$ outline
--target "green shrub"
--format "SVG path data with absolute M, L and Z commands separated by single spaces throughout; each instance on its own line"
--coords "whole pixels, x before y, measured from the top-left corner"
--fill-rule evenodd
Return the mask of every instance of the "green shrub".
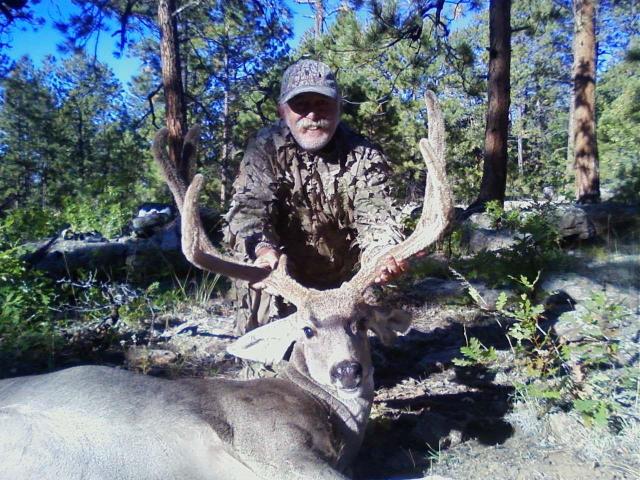
M 124 189 L 110 186 L 102 193 L 92 198 L 76 198 L 70 197 L 65 199 L 61 217 L 66 222 L 70 224 L 72 230 L 79 232 L 97 231 L 109 239 L 121 234 L 124 227 L 133 215 L 136 201 Z
M 618 354 L 618 340 L 615 335 L 616 329 L 629 313 L 624 307 L 610 302 L 602 292 L 595 293 L 582 304 L 583 308 L 563 314 L 570 316 L 583 335 L 570 343 L 556 338 L 552 331 L 543 329 L 544 307 L 531 301 L 538 277 L 533 282 L 522 276 L 516 280 L 524 291 L 513 302 L 502 292 L 496 304 L 496 311 L 513 322 L 507 332 L 507 338 L 513 352 L 517 374 L 514 386 L 523 399 L 534 398 L 546 404 L 548 408 L 554 407 L 573 409 L 583 417 L 585 424 L 607 426 L 614 415 L 619 415 L 623 405 L 629 406 L 637 402 L 637 393 L 640 388 L 640 376 L 636 367 L 630 366 L 619 367 Z M 462 358 L 454 360 L 455 365 L 467 366 L 476 365 L 487 368 L 496 368 L 496 353 L 492 346 L 486 347 L 475 338 L 471 338 L 461 350 Z M 478 292 L 467 282 L 471 298 L 483 309 L 486 304 Z
M 56 229 L 63 223 L 60 217 L 60 212 L 49 208 L 39 208 L 31 207 L 29 208 L 18 208 L 10 210 L 7 214 L 0 222 L 0 246 L 14 245 L 49 236 L 55 233 Z
M 54 347 L 56 336 L 53 327 L 51 306 L 55 300 L 55 295 L 52 282 L 41 274 L 27 269 L 25 263 L 20 258 L 22 250 L 18 248 L 11 248 L 0 252 L 0 350 L 18 355 L 31 350 L 44 350 L 50 353 Z

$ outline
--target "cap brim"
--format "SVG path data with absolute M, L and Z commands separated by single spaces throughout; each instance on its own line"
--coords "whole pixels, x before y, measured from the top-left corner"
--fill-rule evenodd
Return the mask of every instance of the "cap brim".
M 279 99 L 279 103 L 286 103 L 294 97 L 300 94 L 305 93 L 317 93 L 326 96 L 335 100 L 339 100 L 339 95 L 336 89 L 328 87 L 314 86 L 302 86 L 295 88 Z

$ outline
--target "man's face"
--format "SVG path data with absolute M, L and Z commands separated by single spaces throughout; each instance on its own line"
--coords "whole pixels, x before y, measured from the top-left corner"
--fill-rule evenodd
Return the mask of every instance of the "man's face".
M 315 93 L 303 93 L 294 97 L 287 102 L 279 105 L 278 109 L 281 117 L 290 129 L 295 140 L 304 150 L 315 151 L 320 150 L 329 143 L 333 136 L 340 120 L 340 109 L 338 101 L 326 96 Z

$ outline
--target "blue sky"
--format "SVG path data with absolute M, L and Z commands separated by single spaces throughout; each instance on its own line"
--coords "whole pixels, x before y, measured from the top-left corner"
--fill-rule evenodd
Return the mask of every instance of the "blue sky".
M 53 23 L 57 20 L 62 20 L 68 18 L 70 13 L 74 13 L 78 11 L 69 1 L 41 0 L 41 2 L 33 7 L 36 16 L 44 19 L 45 23 L 42 27 L 20 26 L 11 31 L 10 48 L 5 52 L 13 59 L 17 59 L 24 55 L 28 55 L 38 65 L 46 55 L 52 55 L 58 58 L 62 57 L 56 47 L 62 40 L 62 35 L 54 28 Z M 129 57 L 126 51 L 122 58 L 114 58 L 113 53 L 117 41 L 108 34 L 101 34 L 97 54 L 98 60 L 108 64 L 122 83 L 126 85 L 127 81 L 140 69 L 140 62 L 135 58 Z M 288 0 L 287 3 L 293 12 L 294 20 L 293 26 L 294 36 L 290 43 L 293 47 L 297 43 L 304 33 L 312 27 L 311 10 L 309 6 L 296 4 L 294 0 Z

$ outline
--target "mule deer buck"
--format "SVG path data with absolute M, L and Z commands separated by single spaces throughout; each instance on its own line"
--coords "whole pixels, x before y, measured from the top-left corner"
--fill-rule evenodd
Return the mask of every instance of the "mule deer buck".
M 33 479 L 345 479 L 343 472 L 360 448 L 374 393 L 372 364 L 367 330 L 372 330 L 386 344 L 409 325 L 408 315 L 390 315 L 363 302 L 363 291 L 374 282 L 376 268 L 389 253 L 397 259 L 408 259 L 436 241 L 451 222 L 453 209 L 451 192 L 445 175 L 443 118 L 433 92 L 426 96 L 429 122 L 429 139 L 419 143 L 429 171 L 423 212 L 412 236 L 372 258 L 364 258 L 359 273 L 335 290 L 319 291 L 303 287 L 287 274 L 285 257 L 272 272 L 222 257 L 208 241 L 198 214 L 197 197 L 204 181 L 198 174 L 187 189 L 164 152 L 167 134 L 161 130 L 153 147 L 182 215 L 182 249 L 191 263 L 208 270 L 262 284 L 297 307 L 295 314 L 251 331 L 229 348 L 232 353 L 242 357 L 263 360 L 280 359 L 293 343 L 290 359 L 278 377 L 239 381 L 224 379 L 196 379 L 162 380 L 118 369 L 92 366 L 77 367 L 44 375 L 0 381 L 0 479 Z

